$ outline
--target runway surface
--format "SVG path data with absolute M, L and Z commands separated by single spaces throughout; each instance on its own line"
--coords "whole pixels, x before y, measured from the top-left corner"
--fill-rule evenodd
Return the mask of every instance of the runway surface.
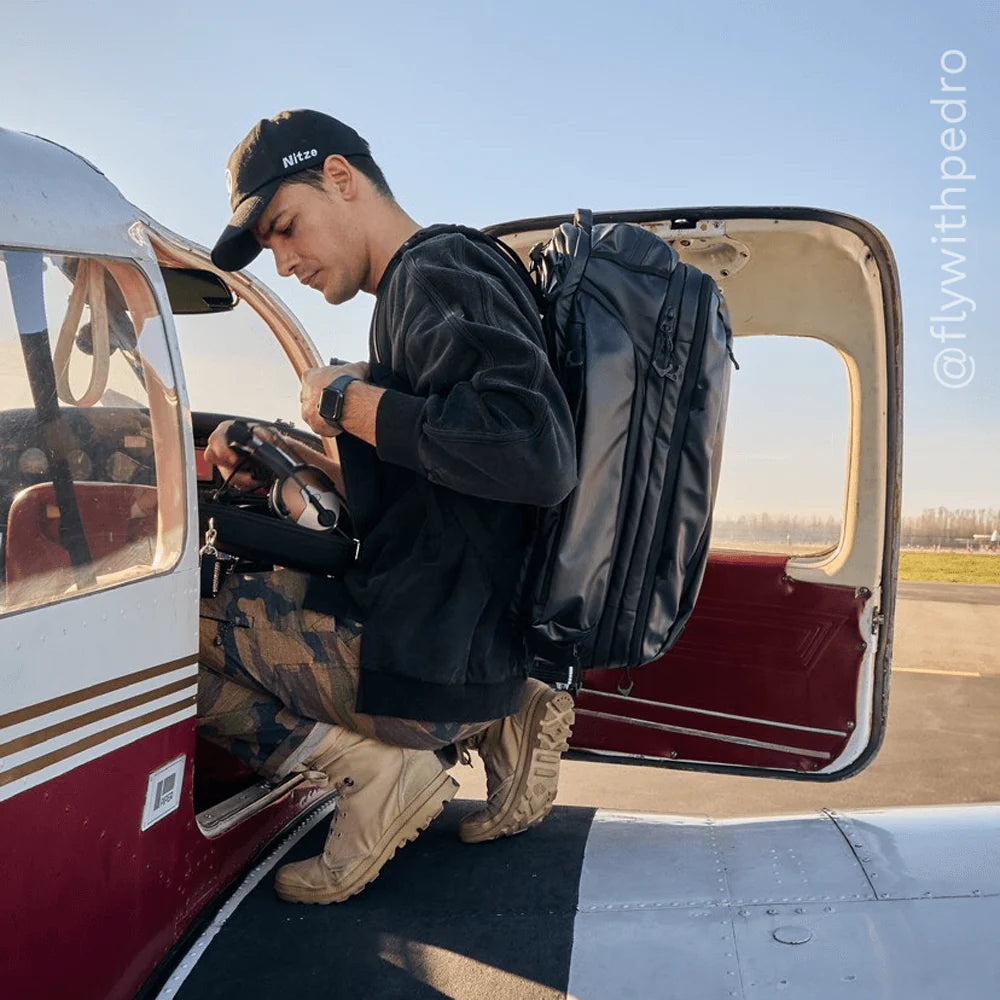
M 912 582 L 899 582 L 897 590 L 899 600 L 939 601 L 949 603 L 1000 605 L 1000 584 L 972 584 L 929 582 Z

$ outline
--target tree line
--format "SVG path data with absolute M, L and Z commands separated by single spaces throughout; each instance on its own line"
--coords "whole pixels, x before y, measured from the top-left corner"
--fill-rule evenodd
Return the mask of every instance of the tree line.
M 804 517 L 799 515 L 760 512 L 727 517 L 714 517 L 712 535 L 713 542 L 743 542 L 747 541 L 766 542 L 820 543 L 827 544 L 835 543 L 840 538 L 841 522 L 840 517 Z
M 953 509 L 939 507 L 924 510 L 920 515 L 902 518 L 902 544 L 918 546 L 949 546 L 971 542 L 976 535 L 991 536 L 994 531 L 1000 531 L 1000 510 L 983 508 L 973 509 Z
M 832 516 L 808 516 L 759 512 L 734 516 L 718 516 L 714 519 L 712 533 L 714 542 L 737 541 L 816 543 L 833 544 L 840 538 L 841 518 Z M 1000 510 L 988 508 L 958 509 L 939 507 L 926 509 L 918 515 L 903 516 L 901 528 L 901 542 L 904 547 L 964 546 L 972 542 L 975 536 L 988 536 L 980 543 L 986 543 L 994 531 L 1000 530 Z

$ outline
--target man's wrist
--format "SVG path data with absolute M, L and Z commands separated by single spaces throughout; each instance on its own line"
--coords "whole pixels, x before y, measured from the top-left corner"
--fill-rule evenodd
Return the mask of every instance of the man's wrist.
M 349 386 L 345 395 L 345 407 L 341 422 L 343 431 L 372 445 L 376 445 L 376 417 L 380 401 L 386 390 L 361 380 L 357 380 Z

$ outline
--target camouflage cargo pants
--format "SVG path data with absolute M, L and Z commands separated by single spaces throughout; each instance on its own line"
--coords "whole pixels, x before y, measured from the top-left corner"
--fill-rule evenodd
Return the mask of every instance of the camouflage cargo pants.
M 201 600 L 198 705 L 198 733 L 234 753 L 254 770 L 270 778 L 282 776 L 296 764 L 307 762 L 332 723 L 392 745 L 433 751 L 483 731 L 490 723 L 436 723 L 361 714 L 355 711 L 359 675 L 360 627 L 302 607 L 309 576 L 288 569 L 271 572 L 229 575 L 216 598 Z

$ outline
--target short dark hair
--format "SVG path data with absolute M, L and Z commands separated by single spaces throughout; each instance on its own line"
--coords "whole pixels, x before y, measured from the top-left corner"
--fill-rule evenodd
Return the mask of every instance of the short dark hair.
M 394 200 L 394 197 L 381 169 L 370 155 L 345 155 L 346 160 L 369 180 L 377 192 L 384 197 Z M 314 167 L 292 174 L 287 178 L 286 183 L 303 183 L 318 189 L 323 189 L 323 167 Z

